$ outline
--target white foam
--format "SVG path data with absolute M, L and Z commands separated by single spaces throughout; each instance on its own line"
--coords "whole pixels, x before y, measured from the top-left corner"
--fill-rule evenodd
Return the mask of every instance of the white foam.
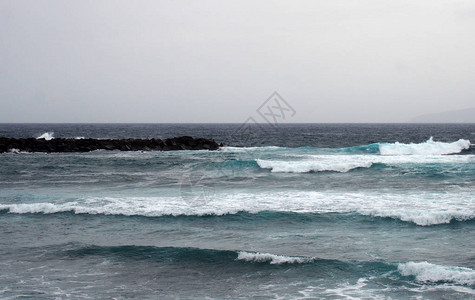
M 302 263 L 308 263 L 314 261 L 314 258 L 307 257 L 287 256 L 282 256 L 268 253 L 252 252 L 240 251 L 238 254 L 237 260 L 242 260 L 250 262 L 268 262 L 271 264 L 282 264 L 289 263 L 287 264 Z
M 44 133 L 38 137 L 37 138 L 37 139 L 41 139 L 50 140 L 54 139 L 54 132 L 46 132 Z
M 475 219 L 475 193 L 468 188 L 453 193 L 445 192 L 407 192 L 403 193 L 365 192 L 350 193 L 340 192 L 290 191 L 258 192 L 253 193 L 243 192 L 236 192 L 216 193 L 206 201 L 191 204 L 189 199 L 184 199 L 179 196 L 161 197 L 98 197 L 78 199 L 69 202 L 55 203 L 0 204 L 0 210 L 6 210 L 11 213 L 42 213 L 46 214 L 70 211 L 79 214 L 132 215 L 138 215 L 151 217 L 169 215 L 214 215 L 235 214 L 241 211 L 252 213 L 267 211 L 302 213 L 355 213 L 368 216 L 393 218 L 423 226 L 450 223 L 453 219 L 461 221 Z
M 77 206 L 77 202 L 71 202 L 63 204 L 43 203 L 22 204 L 0 205 L 0 210 L 7 210 L 11 213 L 21 214 L 32 213 L 37 213 L 50 214 L 54 213 L 70 211 L 74 211 Z
M 459 153 L 464 150 L 469 149 L 471 144 L 469 140 L 459 139 L 458 141 L 450 143 L 440 142 L 435 142 L 432 137 L 429 140 L 423 143 L 416 144 L 412 143 L 408 144 L 400 143 L 397 142 L 392 144 L 379 144 L 379 150 L 381 155 L 441 155 Z
M 348 282 L 340 285 L 339 287 L 326 289 L 323 293 L 326 295 L 336 299 L 342 298 L 345 299 L 385 299 L 387 298 L 380 295 L 376 295 L 374 289 L 370 289 L 366 288 L 368 282 L 368 278 L 359 278 L 355 284 L 352 284 Z
M 223 147 L 220 147 L 220 151 L 225 152 L 237 152 L 235 153 L 245 152 L 264 151 L 273 150 L 286 149 L 285 147 L 273 146 L 253 147 L 236 147 L 227 146 Z
M 347 172 L 353 169 L 360 168 L 367 168 L 371 167 L 373 163 L 371 161 L 357 160 L 351 156 L 344 156 L 340 155 L 336 156 L 322 156 L 313 160 L 303 160 L 285 161 L 267 160 L 257 159 L 256 162 L 262 168 L 271 169 L 271 172 L 287 172 L 296 173 L 317 172 L 326 171 Z
M 16 154 L 22 153 L 20 152 L 22 151 L 16 148 L 10 148 L 8 152 Z
M 461 139 L 457 141 L 448 143 L 449 142 L 444 142 L 434 141 L 432 136 L 430 139 L 422 143 L 411 143 L 407 144 L 398 142 L 392 143 L 379 143 L 379 154 L 384 155 L 442 155 L 459 153 L 464 150 L 468 150 L 472 144 L 469 140 Z M 290 148 L 273 146 L 257 147 L 231 147 L 222 147 L 219 149 L 223 152 L 234 152 L 238 153 L 245 152 L 253 153 L 271 151 L 279 150 L 284 151 L 294 151 L 301 148 Z M 322 149 L 310 148 L 314 151 L 323 150 L 331 150 L 331 148 Z
M 425 293 L 430 292 L 428 293 L 440 292 L 444 292 L 448 291 L 453 292 L 466 294 L 471 295 L 475 295 L 475 290 L 467 286 L 459 285 L 452 283 L 446 283 L 440 284 L 440 283 L 436 285 L 431 285 L 423 284 L 422 286 L 413 288 L 403 288 L 411 292 L 420 293 Z M 471 298 L 466 298 L 468 299 L 472 299 L 473 297 Z
M 475 270 L 468 268 L 452 266 L 445 266 L 433 264 L 426 262 L 410 262 L 406 263 L 400 263 L 398 266 L 398 271 L 404 276 L 415 276 L 417 281 L 426 282 L 451 282 L 464 285 L 471 285 L 475 284 Z
M 446 210 L 434 210 L 426 211 L 422 209 L 413 210 L 399 209 L 394 209 L 385 211 L 380 209 L 370 210 L 365 209 L 363 210 L 359 210 L 358 212 L 364 215 L 369 215 L 377 217 L 385 217 L 396 218 L 406 222 L 412 222 L 418 225 L 423 226 L 427 226 L 439 224 L 449 224 L 452 220 L 465 221 L 470 220 L 475 218 L 475 213 L 473 210 L 469 211 L 462 211 L 450 209 Z
M 391 166 L 396 166 L 404 164 L 437 164 L 448 163 L 455 164 L 475 162 L 475 157 L 468 155 L 464 156 L 460 155 L 449 156 L 433 155 L 390 156 L 372 155 L 308 155 L 306 156 L 290 156 L 285 160 L 270 160 L 256 159 L 257 164 L 262 168 L 271 170 L 271 172 L 286 172 L 295 173 L 318 172 L 328 171 L 343 172 L 347 172 L 354 169 L 361 168 L 369 168 L 374 164 L 380 163 Z

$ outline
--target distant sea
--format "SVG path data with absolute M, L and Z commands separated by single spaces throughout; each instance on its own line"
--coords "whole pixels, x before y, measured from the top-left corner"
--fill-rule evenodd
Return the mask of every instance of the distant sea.
M 86 153 L 27 153 L 14 151 L 0 155 L 0 299 L 152 299 L 189 298 L 333 299 L 475 299 L 475 145 L 475 124 L 281 124 L 277 126 L 258 124 L 0 124 L 0 136 L 44 138 L 165 138 L 185 135 L 212 138 L 227 145 L 216 151 L 127 152 L 103 150 Z

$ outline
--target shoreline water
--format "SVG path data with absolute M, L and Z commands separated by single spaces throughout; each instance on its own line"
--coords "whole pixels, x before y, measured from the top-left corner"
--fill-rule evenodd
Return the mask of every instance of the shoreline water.
M 142 125 L 138 126 L 106 125 L 90 126 L 0 125 L 0 136 L 57 140 L 78 137 L 76 143 L 91 137 L 98 140 L 159 137 L 162 141 L 174 136 L 205 136 L 230 145 L 242 145 L 246 147 L 220 147 L 219 151 L 96 151 L 80 153 L 5 153 L 0 155 L 0 287 L 0 297 L 47 299 L 58 297 L 85 298 L 185 298 L 253 298 L 273 299 L 318 298 L 469 299 L 475 297 L 475 240 L 467 238 L 475 233 L 475 157 L 472 143 L 475 139 L 475 125 L 387 125 L 383 126 L 355 125 L 282 125 L 278 129 L 251 127 L 255 131 L 241 133 L 239 125 Z

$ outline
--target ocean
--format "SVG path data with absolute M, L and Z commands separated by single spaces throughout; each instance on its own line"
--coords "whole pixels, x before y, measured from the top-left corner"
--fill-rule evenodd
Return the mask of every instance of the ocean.
M 237 299 L 475 299 L 475 145 L 475 124 L 280 124 L 276 126 L 260 124 L 0 124 L 0 137 L 133 138 L 166 138 L 185 135 L 210 138 L 225 144 L 219 151 L 120 152 L 103 150 L 86 153 L 27 153 L 14 151 L 0 155 L 0 299 Z

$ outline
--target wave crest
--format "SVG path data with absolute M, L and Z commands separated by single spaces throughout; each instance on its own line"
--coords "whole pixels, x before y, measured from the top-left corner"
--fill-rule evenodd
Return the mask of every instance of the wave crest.
M 369 154 L 394 156 L 397 155 L 437 155 L 456 154 L 468 150 L 473 146 L 469 140 L 464 139 L 460 139 L 454 142 L 445 142 L 435 141 L 431 136 L 427 141 L 420 143 L 402 143 L 398 142 L 392 143 L 382 142 L 364 145 L 359 145 L 341 148 L 316 148 L 311 146 L 307 146 L 296 148 L 291 148 L 274 146 L 254 147 L 220 147 L 221 152 L 240 153 L 244 152 L 253 155 L 258 155 L 271 152 L 277 154 L 299 153 L 304 154 Z
M 39 139 L 44 139 L 48 141 L 54 139 L 54 132 L 46 132 L 44 133 L 38 137 L 36 138 Z
M 377 164 L 382 164 L 388 166 L 396 166 L 408 164 L 414 165 L 429 164 L 462 164 L 475 162 L 474 156 L 469 156 L 455 155 L 451 156 L 433 155 L 410 155 L 392 156 L 370 155 L 307 155 L 305 159 L 298 157 L 292 158 L 285 160 L 271 160 L 255 159 L 258 166 L 264 169 L 269 169 L 273 172 L 300 173 L 333 171 L 334 172 L 346 172 L 360 168 L 370 168 Z
M 415 144 L 414 143 L 406 144 L 397 142 L 392 144 L 388 144 L 384 143 L 379 144 L 379 150 L 381 155 L 441 155 L 454 154 L 459 153 L 470 148 L 471 144 L 469 140 L 460 139 L 457 141 L 451 143 L 439 142 L 434 141 L 432 136 L 430 139 L 423 143 Z
M 326 156 L 325 159 L 322 155 L 321 159 L 315 160 L 287 161 L 267 160 L 257 159 L 256 162 L 262 168 L 271 170 L 271 172 L 305 173 L 310 172 L 321 172 L 325 171 L 346 172 L 358 168 L 369 168 L 374 164 L 370 161 L 366 160 L 357 160 L 351 156 Z
M 398 264 L 398 271 L 404 276 L 415 276 L 417 281 L 426 282 L 431 282 L 435 283 L 440 282 L 451 282 L 466 285 L 471 285 L 475 284 L 475 271 L 469 268 L 450 266 L 445 266 L 433 264 L 426 262 L 408 262 Z
M 0 204 L 0 211 L 18 214 L 50 214 L 66 212 L 71 212 L 77 214 L 139 216 L 151 217 L 172 216 L 182 216 L 233 215 L 243 212 L 254 214 L 268 211 L 272 212 L 306 214 L 325 214 L 329 213 L 350 214 L 357 214 L 366 216 L 398 219 L 405 222 L 409 222 L 422 226 L 427 226 L 441 224 L 448 224 L 454 220 L 465 221 L 475 219 L 475 211 L 472 204 L 474 199 L 473 192 L 468 190 L 463 193 L 450 194 L 446 193 L 403 193 L 399 194 L 385 193 L 348 193 L 299 191 L 293 192 L 216 194 L 204 205 L 191 205 L 181 198 L 177 197 L 101 197 L 78 199 L 74 201 L 59 203 L 42 203 Z
M 249 262 L 257 262 L 259 263 L 268 262 L 271 264 L 278 264 L 311 263 L 316 259 L 308 257 L 290 256 L 283 256 L 267 253 L 254 252 L 239 251 L 236 260 L 241 260 Z

